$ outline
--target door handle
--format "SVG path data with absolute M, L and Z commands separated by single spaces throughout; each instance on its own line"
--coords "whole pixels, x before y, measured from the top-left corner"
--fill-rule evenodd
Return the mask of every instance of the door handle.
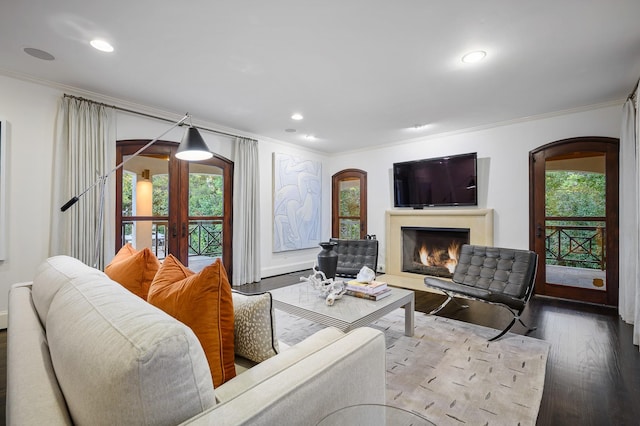
M 543 235 L 543 228 L 541 224 L 539 222 L 536 226 L 536 236 L 537 238 L 541 238 Z
M 186 235 L 187 231 L 187 227 L 186 223 L 183 223 L 181 228 L 182 230 L 182 237 L 184 238 Z
M 177 235 L 177 226 L 174 222 L 171 226 L 171 234 L 174 239 Z

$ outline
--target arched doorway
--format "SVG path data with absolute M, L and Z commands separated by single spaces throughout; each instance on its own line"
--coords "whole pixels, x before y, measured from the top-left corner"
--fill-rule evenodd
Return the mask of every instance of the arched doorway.
M 172 254 L 193 271 L 198 271 L 219 257 L 222 261 L 230 277 L 232 273 L 232 193 L 233 163 L 225 158 L 215 156 L 209 160 L 190 162 L 178 160 L 175 156 L 179 143 L 167 141 L 158 141 L 137 156 L 132 158 L 116 174 L 116 251 L 129 241 L 138 249 L 149 247 L 159 259 L 164 259 L 168 254 Z M 147 144 L 148 140 L 125 140 L 117 142 L 116 153 L 118 164 Z
M 619 139 L 603 137 L 577 137 L 553 142 L 531 151 L 529 155 L 530 185 L 530 248 L 538 253 L 539 261 L 535 290 L 536 294 L 615 306 L 618 302 L 618 208 L 619 194 L 618 155 Z

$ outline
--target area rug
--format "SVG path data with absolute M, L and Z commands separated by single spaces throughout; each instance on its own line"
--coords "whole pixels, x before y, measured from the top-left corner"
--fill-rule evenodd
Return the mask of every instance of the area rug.
M 387 346 L 386 359 L 387 404 L 418 413 L 437 425 L 535 425 L 542 395 L 549 344 L 540 340 L 510 333 L 496 342 L 486 341 L 496 334 L 496 330 L 441 317 L 427 315 L 419 312 L 415 313 L 415 333 L 413 337 L 404 336 L 404 310 L 398 309 L 370 325 L 385 332 Z M 295 344 L 324 326 L 276 310 L 276 327 L 279 339 L 288 344 Z

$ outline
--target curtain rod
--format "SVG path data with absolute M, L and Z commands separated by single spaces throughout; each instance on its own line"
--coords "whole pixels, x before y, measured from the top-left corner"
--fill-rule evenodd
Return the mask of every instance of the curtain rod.
M 138 115 L 167 122 L 173 123 L 176 121 L 173 120 L 146 113 L 125 108 L 114 105 L 106 104 L 82 97 L 71 95 L 65 93 L 63 97 L 89 102 L 98 105 L 129 113 Z M 255 141 L 255 139 L 248 138 L 241 136 L 228 133 L 204 127 L 194 125 L 195 128 L 216 134 L 222 135 L 234 138 L 241 138 L 250 140 Z

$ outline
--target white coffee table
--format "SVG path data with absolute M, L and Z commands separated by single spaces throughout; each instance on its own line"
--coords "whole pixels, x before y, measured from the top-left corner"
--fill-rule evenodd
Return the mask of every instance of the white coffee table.
M 405 307 L 405 335 L 413 337 L 415 304 L 414 291 L 391 287 L 391 295 L 377 301 L 370 300 L 344 295 L 331 306 L 326 305 L 324 298 L 319 297 L 318 292 L 306 282 L 271 290 L 274 307 L 285 312 L 328 326 L 335 327 L 346 332 L 359 327 L 365 326 L 400 307 Z

